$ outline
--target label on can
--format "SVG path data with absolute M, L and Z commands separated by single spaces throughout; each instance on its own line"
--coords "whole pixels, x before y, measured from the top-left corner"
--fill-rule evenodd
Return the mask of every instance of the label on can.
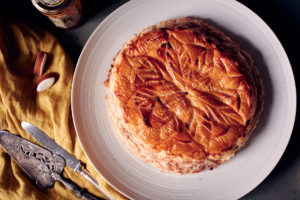
M 64 13 L 64 12 L 59 15 L 47 15 L 48 17 L 57 27 L 66 29 L 74 27 L 80 23 L 82 16 L 82 12 L 80 7 L 76 6 L 74 8 L 69 11 L 70 12 Z

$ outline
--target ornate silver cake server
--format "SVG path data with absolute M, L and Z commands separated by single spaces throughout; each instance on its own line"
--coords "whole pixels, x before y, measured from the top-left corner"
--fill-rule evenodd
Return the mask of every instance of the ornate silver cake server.
M 24 129 L 28 132 L 38 141 L 55 155 L 58 155 L 65 159 L 67 165 L 74 171 L 80 174 L 96 187 L 97 189 L 109 199 L 111 199 L 100 187 L 96 180 L 91 177 L 83 167 L 80 161 L 73 156 L 60 146 L 45 133 L 41 130 L 35 126 L 28 122 L 22 122 L 21 125 Z
M 64 178 L 61 174 L 65 166 L 65 160 L 59 156 L 53 154 L 49 151 L 22 138 L 6 131 L 0 131 L 0 143 L 7 152 L 29 176 L 34 180 L 38 187 L 44 190 L 51 188 L 54 185 L 55 181 L 59 181 L 63 183 L 66 187 L 72 191 L 77 194 L 77 196 L 85 200 L 96 200 L 101 198 L 94 196 L 87 191 L 81 188 L 74 183 L 70 180 Z

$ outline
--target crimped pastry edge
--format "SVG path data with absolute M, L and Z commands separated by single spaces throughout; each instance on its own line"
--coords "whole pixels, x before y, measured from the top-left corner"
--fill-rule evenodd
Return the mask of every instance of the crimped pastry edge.
M 161 22 L 156 25 L 150 26 L 144 29 L 139 34 L 134 35 L 132 39 L 128 41 L 118 53 L 114 59 L 116 64 L 118 61 L 118 56 L 122 54 L 123 49 L 127 48 L 131 44 L 135 42 L 136 40 L 149 32 L 163 28 L 171 28 L 180 25 L 187 25 L 193 23 L 200 25 L 204 28 L 218 36 L 224 42 L 231 44 L 234 49 L 244 58 L 244 62 L 248 63 L 251 69 L 248 69 L 255 80 L 257 92 L 257 104 L 255 112 L 248 126 L 244 135 L 235 140 L 231 148 L 216 155 L 210 155 L 200 161 L 191 158 L 187 160 L 177 156 L 167 155 L 163 155 L 163 158 L 157 158 L 160 156 L 144 151 L 144 145 L 137 142 L 125 128 L 123 124 L 125 123 L 124 119 L 122 118 L 123 114 L 120 104 L 121 103 L 114 93 L 114 80 L 113 78 L 114 68 L 111 69 L 108 80 L 109 84 L 108 105 L 109 105 L 111 121 L 114 131 L 121 142 L 126 145 L 129 150 L 141 159 L 146 162 L 155 164 L 160 169 L 163 171 L 172 172 L 180 174 L 196 173 L 207 169 L 211 169 L 223 163 L 233 157 L 237 151 L 243 147 L 249 138 L 252 132 L 255 128 L 259 120 L 259 117 L 263 108 L 263 85 L 258 71 L 250 55 L 244 50 L 240 49 L 238 44 L 232 40 L 222 32 L 209 25 L 197 17 L 185 17 L 181 18 L 173 19 Z

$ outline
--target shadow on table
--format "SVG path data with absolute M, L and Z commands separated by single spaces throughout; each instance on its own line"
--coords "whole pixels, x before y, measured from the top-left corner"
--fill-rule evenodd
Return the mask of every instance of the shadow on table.
M 97 14 L 101 14 L 102 16 L 106 16 L 123 4 L 128 0 L 103 0 L 99 1 L 91 0 L 81 0 L 83 7 L 84 15 L 84 19 L 82 23 L 79 27 L 69 30 L 60 29 L 55 26 L 48 18 L 40 13 L 33 5 L 30 0 L 27 1 L 17 1 L 19 2 L 11 1 L 5 1 L 0 7 L 0 17 L 4 17 L 12 20 L 21 21 L 27 24 L 32 24 L 47 30 L 48 31 L 58 38 L 58 39 L 65 48 L 70 56 L 72 60 L 75 68 L 77 61 L 82 49 L 82 44 L 78 43 L 78 39 L 73 36 L 77 34 L 72 34 L 72 33 L 80 31 L 90 19 L 92 21 L 97 18 Z M 92 32 L 94 27 L 91 27 L 83 29 L 91 31 L 89 34 L 93 33 Z
M 129 0 L 102 0 L 98 1 L 92 0 L 83 0 L 82 2 L 85 12 L 85 16 L 86 20 L 87 20 L 92 17 L 98 13 L 102 10 L 103 10 L 108 9 L 108 12 L 107 14 L 112 13 L 110 12 L 114 11 L 107 8 L 112 7 L 113 7 L 113 9 L 120 6 Z
M 297 92 L 299 95 L 300 89 L 299 81 L 300 73 L 300 62 L 298 52 L 300 42 L 299 38 L 300 32 L 300 16 L 298 12 L 300 7 L 300 2 L 292 1 L 293 0 L 281 1 L 275 0 L 271 3 L 267 1 L 269 3 L 264 4 L 260 1 L 256 0 L 252 1 L 242 0 L 238 0 L 258 14 L 271 28 L 276 34 L 283 46 L 288 56 L 292 66 L 296 83 Z M 291 185 L 295 187 L 300 184 L 300 174 L 290 170 L 295 166 L 299 167 L 300 159 L 300 153 L 299 149 L 300 137 L 299 133 L 300 129 L 300 118 L 299 114 L 300 108 L 298 105 L 297 109 L 297 113 L 294 128 L 290 141 L 281 159 L 277 165 L 267 178 L 255 189 L 244 197 L 243 199 L 252 199 L 254 195 L 258 199 L 262 199 L 270 196 L 271 194 L 279 196 L 299 197 L 300 188 L 291 190 L 283 188 L 289 187 L 286 185 L 282 185 L 282 188 L 273 188 L 274 191 L 268 191 L 270 183 L 275 186 L 279 185 L 279 178 L 282 174 L 295 173 L 293 178 L 289 180 Z M 297 100 L 297 104 L 299 105 L 299 100 Z

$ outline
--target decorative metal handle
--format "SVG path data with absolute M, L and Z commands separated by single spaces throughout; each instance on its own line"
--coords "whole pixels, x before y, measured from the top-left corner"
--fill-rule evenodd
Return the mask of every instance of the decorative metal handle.
M 80 198 L 84 200 L 101 200 L 101 198 L 99 198 L 93 195 L 87 191 L 78 186 L 70 180 L 63 177 L 57 173 L 53 172 L 51 174 L 54 179 L 59 181 L 63 183 L 65 186 L 73 192 Z
M 101 193 L 107 197 L 107 199 L 113 199 L 109 197 L 100 187 L 97 181 L 89 175 L 87 171 L 86 171 L 81 165 L 77 171 L 77 173 L 81 174 L 84 177 L 98 189 Z

